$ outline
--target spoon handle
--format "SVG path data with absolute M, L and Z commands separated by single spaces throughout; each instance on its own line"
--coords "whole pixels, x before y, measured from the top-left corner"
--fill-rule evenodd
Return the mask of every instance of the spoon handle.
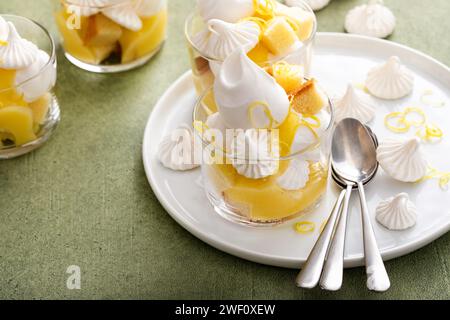
M 348 184 L 347 186 L 343 208 L 336 229 L 327 258 L 320 282 L 321 288 L 326 290 L 335 291 L 339 290 L 342 286 L 343 278 L 343 268 L 344 252 L 346 231 L 349 203 L 351 196 L 353 184 Z
M 367 206 L 363 183 L 358 183 L 358 188 L 360 197 L 363 228 L 364 249 L 367 279 L 367 286 L 369 290 L 380 292 L 387 291 L 390 287 L 390 281 L 381 256 L 376 240 L 370 219 L 369 211 Z
M 296 286 L 309 289 L 313 288 L 318 284 L 327 252 L 332 236 L 335 225 L 340 212 L 342 202 L 343 202 L 346 190 L 342 190 L 338 198 L 331 214 L 326 225 L 308 257 L 307 261 L 296 279 Z

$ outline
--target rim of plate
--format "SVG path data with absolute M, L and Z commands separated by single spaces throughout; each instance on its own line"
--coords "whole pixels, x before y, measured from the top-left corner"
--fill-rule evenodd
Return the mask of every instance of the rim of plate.
M 171 217 L 186 230 L 204 242 L 222 251 L 246 260 L 271 266 L 284 267 L 288 265 L 292 268 L 299 268 L 306 261 L 300 258 L 292 258 L 255 252 L 226 242 L 218 240 L 207 233 L 195 227 L 193 223 L 183 216 L 177 213 L 178 209 L 166 199 L 160 187 L 155 182 L 155 178 L 150 165 L 152 160 L 146 152 L 149 145 L 150 133 L 153 116 L 161 108 L 166 105 L 166 102 L 173 98 L 171 94 L 174 88 L 182 85 L 190 79 L 191 71 L 187 71 L 178 78 L 165 92 L 158 101 L 151 112 L 145 129 L 142 150 L 142 154 L 145 172 L 151 187 L 158 200 Z M 407 53 L 417 55 L 435 65 L 446 70 L 448 81 L 450 81 L 450 68 L 441 62 L 434 58 L 417 50 L 401 44 L 382 39 L 371 38 L 366 36 L 342 33 L 326 32 L 319 32 L 315 41 L 334 40 L 345 38 L 347 40 L 356 40 L 388 46 L 403 50 Z M 382 256 L 385 261 L 408 254 L 417 250 L 437 239 L 450 231 L 450 219 L 447 223 L 433 229 L 429 232 L 423 234 L 413 241 L 385 250 L 381 252 Z M 346 268 L 361 266 L 364 256 L 360 254 L 345 257 L 344 263 Z M 266 232 L 270 232 L 269 228 Z

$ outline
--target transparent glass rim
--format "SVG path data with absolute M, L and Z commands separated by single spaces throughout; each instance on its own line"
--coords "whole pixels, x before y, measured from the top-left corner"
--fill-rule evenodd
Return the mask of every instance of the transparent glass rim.
M 213 91 L 213 87 L 210 87 L 201 94 L 197 99 L 194 106 L 192 117 L 192 123 L 195 123 L 199 118 L 198 114 L 200 109 L 203 108 L 202 103 L 205 97 Z M 332 130 L 335 118 L 334 109 L 333 103 L 329 96 L 321 89 L 323 93 L 327 98 L 329 106 L 330 112 L 330 119 L 328 124 L 322 133 L 317 137 L 321 139 Z M 290 154 L 286 156 L 280 156 L 269 160 L 273 161 L 287 161 L 306 153 L 309 152 L 311 147 L 307 147 L 306 149 L 295 152 Z M 221 153 L 226 157 L 230 157 L 236 160 L 249 161 L 253 161 L 255 159 L 239 158 L 234 155 L 224 152 L 220 147 L 216 147 L 213 149 L 220 149 Z M 195 134 L 201 139 L 203 147 L 209 146 L 211 142 L 204 139 L 204 137 L 194 128 Z M 262 161 L 265 161 L 269 159 L 259 159 Z M 320 146 L 321 141 L 318 145 Z
M 211 57 L 207 54 L 203 52 L 195 45 L 192 39 L 191 35 L 189 31 L 194 18 L 200 17 L 198 13 L 198 8 L 196 7 L 193 12 L 190 13 L 186 19 L 185 24 L 184 30 L 186 39 L 191 47 L 195 49 L 202 57 L 210 61 L 215 62 L 221 63 L 224 61 L 217 58 Z M 304 41 L 302 41 L 303 45 L 300 50 L 305 50 L 314 40 L 317 33 L 317 28 L 318 24 L 317 22 L 317 18 L 314 12 L 308 4 L 303 0 L 299 0 L 299 4 L 300 3 L 305 7 L 301 9 L 305 9 L 314 15 L 314 25 L 313 30 L 309 38 Z M 281 57 L 274 58 L 267 61 L 264 63 L 270 64 L 274 63 L 278 61 L 287 59 L 292 56 L 299 53 L 297 52 L 290 53 L 285 56 Z M 274 0 L 272 1 L 278 1 Z
M 39 23 L 31 19 L 22 16 L 7 14 L 0 14 L 4 18 L 8 19 L 9 18 L 21 20 L 25 21 L 28 23 L 30 23 L 43 31 L 49 41 L 51 48 L 50 50 L 51 52 L 49 60 L 41 68 L 37 74 L 15 85 L 8 88 L 0 89 L 0 92 L 4 92 L 20 87 L 25 84 L 41 76 L 48 66 L 52 64 L 56 59 L 56 48 L 55 43 L 53 38 L 46 28 Z

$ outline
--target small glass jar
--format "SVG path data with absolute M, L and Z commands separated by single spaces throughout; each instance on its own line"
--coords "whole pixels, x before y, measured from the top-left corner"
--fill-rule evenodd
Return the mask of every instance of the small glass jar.
M 200 15 L 197 10 L 189 15 L 185 23 L 185 36 L 187 40 L 187 45 L 190 58 L 194 84 L 198 95 L 200 95 L 213 85 L 215 77 L 223 61 L 204 52 L 197 47 L 193 39 L 200 32 L 208 28 L 206 24 Z M 305 76 L 309 77 L 310 73 L 314 42 L 317 30 L 317 22 L 315 14 L 308 4 L 302 0 L 298 0 L 295 6 L 299 8 L 311 18 L 310 23 L 308 26 L 309 34 L 305 39 L 301 40 L 302 45 L 298 48 L 286 55 L 280 55 L 276 56 L 272 54 L 260 43 L 248 53 L 249 57 L 262 68 L 266 68 L 270 67 L 274 64 L 283 61 L 288 62 L 289 64 L 302 66 L 305 71 Z M 274 4 L 277 0 L 263 0 Z
M 66 58 L 72 63 L 80 68 L 91 72 L 102 73 L 109 73 L 120 72 L 136 68 L 148 62 L 161 48 L 166 38 L 168 20 L 167 0 L 122 0 L 110 1 L 96 0 L 92 1 L 72 0 L 56 0 L 56 7 L 55 18 L 63 45 Z
M 11 15 L 0 15 L 5 21 L 14 25 L 20 37 L 33 43 L 38 47 L 40 56 L 49 61 L 40 60 L 23 69 L 18 70 L 2 68 L 0 62 L 0 159 L 14 158 L 29 152 L 39 147 L 47 141 L 58 124 L 60 119 L 60 110 L 54 92 L 57 65 L 54 41 L 46 29 L 36 22 L 23 17 Z
M 325 115 L 323 123 L 318 122 L 317 117 L 310 118 L 311 125 L 305 124 L 305 131 L 318 131 L 311 135 L 314 139 L 307 145 L 299 149 L 285 143 L 291 131 L 300 128 L 293 119 L 296 115 L 290 112 L 288 118 L 276 129 L 257 131 L 261 134 L 267 133 L 271 141 L 275 142 L 269 149 L 277 148 L 279 156 L 271 158 L 267 163 L 268 158 L 256 159 L 250 149 L 240 153 L 230 152 L 235 144 L 231 138 L 236 136 L 236 131 L 211 130 L 206 124 L 211 113 L 211 97 L 213 93 L 211 89 L 204 92 L 198 100 L 194 109 L 193 120 L 195 130 L 202 141 L 203 151 L 203 159 L 201 168 L 204 186 L 207 197 L 217 213 L 221 216 L 233 222 L 249 226 L 260 227 L 268 227 L 278 225 L 304 214 L 319 206 L 328 184 L 328 177 L 331 143 L 331 134 L 334 120 L 331 102 L 328 98 L 328 105 L 323 107 L 322 111 Z M 241 169 L 255 164 L 259 165 L 258 161 L 263 161 L 268 167 L 272 166 L 276 167 L 270 175 L 257 179 L 248 177 Z M 247 169 L 253 172 L 260 169 L 253 168 Z

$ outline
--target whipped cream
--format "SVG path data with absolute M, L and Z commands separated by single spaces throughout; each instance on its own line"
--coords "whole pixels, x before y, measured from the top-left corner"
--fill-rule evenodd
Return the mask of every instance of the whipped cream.
M 141 17 L 150 17 L 155 15 L 161 11 L 162 10 L 166 0 L 137 0 L 135 8 L 137 14 Z
M 282 87 L 266 72 L 253 62 L 241 48 L 234 52 L 225 60 L 215 81 L 214 86 L 215 100 L 222 118 L 228 128 L 239 129 L 262 128 L 276 128 L 285 120 L 288 114 L 290 106 L 290 102 L 286 93 Z
M 37 54 L 36 59 L 31 65 L 26 68 L 18 70 L 16 73 L 15 83 L 17 86 L 16 91 L 23 95 L 25 102 L 33 102 L 50 90 L 55 85 L 56 79 L 56 69 L 55 64 L 49 63 L 50 59 L 49 55 L 40 49 Z
M 421 179 L 426 175 L 427 169 L 427 162 L 423 153 L 420 147 L 420 138 L 413 138 L 406 140 L 388 139 L 380 144 L 377 150 L 377 159 L 383 169 L 392 177 L 397 180 L 404 182 L 415 182 Z
M 242 19 L 253 15 L 255 10 L 253 0 L 197 0 L 198 8 L 200 15 L 204 20 L 205 22 L 211 19 L 218 19 L 227 22 L 233 23 L 237 22 Z
M 6 40 L 6 45 L 0 46 L 0 68 L 7 69 L 16 69 L 14 70 L 25 68 L 31 65 L 35 61 L 38 51 L 37 46 L 25 39 L 21 38 L 14 25 L 10 22 L 8 22 L 9 31 L 8 32 L 8 36 Z
M 396 25 L 396 18 L 390 9 L 383 5 L 383 1 L 379 0 L 372 0 L 367 4 L 358 6 L 349 11 L 345 20 L 345 29 L 350 33 L 360 34 L 373 37 L 384 38 L 393 33 Z
M 224 60 L 234 51 L 239 48 L 243 48 L 246 53 L 253 49 L 258 44 L 261 31 L 257 23 L 249 21 L 246 21 L 238 23 L 230 23 L 216 19 L 212 19 L 207 22 L 208 29 L 199 33 L 193 37 L 193 41 L 197 48 L 202 52 L 208 56 L 215 59 Z
M 404 230 L 412 227 L 416 224 L 417 216 L 418 211 L 415 205 L 409 200 L 409 195 L 405 193 L 402 193 L 394 197 L 389 198 L 381 202 L 378 206 L 376 210 L 376 220 L 382 225 L 387 228 L 391 230 Z
M 409 94 L 413 91 L 414 83 L 414 77 L 411 71 L 401 64 L 400 59 L 396 56 L 391 56 L 387 62 L 372 69 L 368 74 L 366 81 L 366 86 L 371 94 L 378 98 L 392 100 L 401 98 Z

